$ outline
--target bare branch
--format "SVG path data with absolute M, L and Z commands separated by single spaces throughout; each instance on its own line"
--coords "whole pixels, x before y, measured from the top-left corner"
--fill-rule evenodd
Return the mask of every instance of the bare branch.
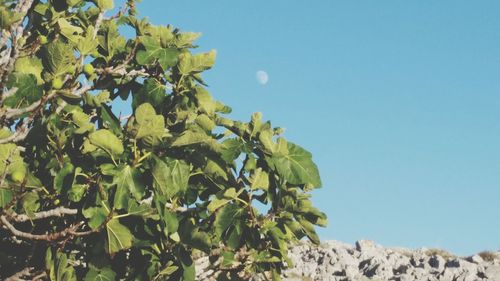
M 24 31 L 23 22 L 27 12 L 31 7 L 33 3 L 33 0 L 20 0 L 14 10 L 14 11 L 22 15 L 21 19 L 16 23 L 10 26 L 10 32 L 2 32 L 0 36 L 0 49 L 4 48 L 8 41 L 8 37 L 11 36 L 11 45 L 7 49 L 5 53 L 2 53 L 2 57 L 0 60 L 3 64 L 0 64 L 0 96 L 4 90 L 4 86 L 7 80 L 8 75 L 13 71 L 14 65 L 16 60 L 19 55 L 21 47 L 18 43 L 23 35 Z
M 29 131 L 27 126 L 27 122 L 23 121 L 23 125 L 19 128 L 13 134 L 6 138 L 0 139 L 0 144 L 11 143 L 15 143 L 19 141 L 24 139 L 27 135 Z
M 97 74 L 111 74 L 124 76 L 131 77 L 147 77 L 151 75 L 148 73 L 143 69 L 126 71 L 124 64 L 116 67 L 109 67 L 102 69 L 96 69 Z
M 100 230 L 94 230 L 82 232 L 75 232 L 84 223 L 82 222 L 78 223 L 71 226 L 61 231 L 53 233 L 45 234 L 33 234 L 21 231 L 15 228 L 8 220 L 6 216 L 0 216 L 0 221 L 5 227 L 7 229 L 14 235 L 20 238 L 31 240 L 40 241 L 46 241 L 51 242 L 65 239 L 70 238 L 76 236 L 84 236 L 89 235 Z
M 93 39 L 95 39 L 99 30 L 101 24 L 103 20 L 105 11 L 101 11 L 98 15 L 94 28 Z
M 5 110 L 4 114 L 0 114 L 0 116 L 4 116 L 7 119 L 11 119 L 22 115 L 26 113 L 31 112 L 42 106 L 48 101 L 51 100 L 57 96 L 62 91 L 55 91 L 57 92 L 53 92 L 39 100 L 33 103 L 26 107 L 21 108 L 9 109 Z M 70 94 L 76 97 L 80 97 L 86 92 L 93 88 L 92 87 L 91 85 L 85 85 L 78 89 L 74 92 Z M 0 142 L 1 144 L 1 139 Z
M 53 92 L 44 98 L 33 103 L 26 107 L 15 109 L 7 109 L 4 115 L 6 119 L 13 119 L 11 118 L 17 117 L 23 114 L 33 111 L 41 106 L 43 102 L 51 99 L 57 95 L 57 92 Z
M 59 207 L 54 209 L 40 212 L 34 213 L 32 217 L 27 216 L 29 215 L 23 214 L 17 214 L 15 213 L 10 215 L 13 221 L 18 222 L 30 221 L 35 220 L 43 219 L 51 217 L 62 217 L 66 215 L 75 215 L 78 213 L 78 209 L 71 209 L 64 207 Z
M 30 280 L 32 281 L 36 281 L 43 280 L 44 277 L 48 277 L 47 276 L 46 272 L 41 272 L 41 273 L 35 276 Z
M 19 31 L 18 27 L 22 27 L 24 16 L 32 5 L 33 4 L 33 0 L 20 0 L 14 9 L 14 11 L 23 15 L 23 18 L 19 20 L 17 24 L 12 26 L 11 27 L 11 32 L 16 30 Z M 0 36 L 0 49 L 4 47 L 7 42 L 8 38 L 10 34 L 7 32 L 2 32 Z

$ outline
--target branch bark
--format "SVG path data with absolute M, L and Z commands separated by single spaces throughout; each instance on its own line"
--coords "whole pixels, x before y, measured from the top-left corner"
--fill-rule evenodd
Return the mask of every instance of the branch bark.
M 52 242 L 69 238 L 77 236 L 85 236 L 94 233 L 99 230 L 94 230 L 82 232 L 75 231 L 84 223 L 82 222 L 78 223 L 71 226 L 61 231 L 52 233 L 44 234 L 34 234 L 21 231 L 15 228 L 9 221 L 5 215 L 0 215 L 0 222 L 15 236 L 19 238 L 28 239 L 26 240 L 43 241 Z
M 10 215 L 10 217 L 13 221 L 17 222 L 21 222 L 30 221 L 48 218 L 51 217 L 62 217 L 66 215 L 75 215 L 79 212 L 78 211 L 77 209 L 71 209 L 64 207 L 59 207 L 54 209 L 40 212 L 34 213 L 33 217 L 29 217 L 28 215 L 24 214 L 18 214 L 14 213 Z

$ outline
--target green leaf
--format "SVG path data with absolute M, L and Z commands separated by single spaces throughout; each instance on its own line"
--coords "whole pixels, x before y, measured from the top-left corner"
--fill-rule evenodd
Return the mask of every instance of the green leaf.
M 167 200 L 179 194 L 183 193 L 187 190 L 191 167 L 187 163 L 181 160 L 173 159 L 169 159 L 165 161 L 157 157 L 153 157 L 153 168 L 152 172 L 153 180 L 153 185 L 157 193 L 166 196 Z
M 208 91 L 201 87 L 198 86 L 195 88 L 196 92 L 196 97 L 198 104 L 202 111 L 203 112 L 210 116 L 214 114 L 216 110 L 217 106 L 217 104 L 215 100 L 213 100 L 213 99 Z
M 20 152 L 16 145 L 12 143 L 5 144 L 0 144 L 0 173 L 10 174 L 15 171 L 23 169 L 24 165 L 23 159 L 20 154 Z
M 110 106 L 103 104 L 100 109 L 100 113 L 102 123 L 101 124 L 103 127 L 109 129 L 111 132 L 120 137 L 123 136 L 122 129 L 120 122 L 120 120 L 116 117 L 112 111 Z
M 201 36 L 201 33 L 197 32 L 185 32 L 177 35 L 176 41 L 175 44 L 178 48 L 192 47 L 193 46 L 193 42 Z
M 214 121 L 210 119 L 210 117 L 204 114 L 201 114 L 196 117 L 195 121 L 199 126 L 205 130 L 205 131 L 210 132 L 216 127 L 216 125 Z
M 105 129 L 101 129 L 94 132 L 89 135 L 89 140 L 91 144 L 95 146 L 100 148 L 105 151 L 109 154 L 115 156 L 120 156 L 124 152 L 124 148 L 122 143 L 120 139 L 110 131 Z
M 116 53 L 120 51 L 124 51 L 125 49 L 126 42 L 124 37 L 120 35 L 116 21 L 103 21 L 102 25 L 101 31 L 97 37 L 99 45 L 102 49 L 104 51 L 103 55 L 105 60 L 107 61 L 111 60 Z M 113 1 L 111 0 L 103 0 L 106 1 Z
M 216 214 L 216 217 L 214 223 L 215 229 L 215 233 L 218 238 L 221 238 L 229 227 L 230 227 L 239 216 L 239 214 L 241 211 L 239 207 L 237 205 L 233 204 L 227 204 L 219 210 Z
M 275 149 L 276 145 L 274 144 L 272 139 L 273 135 L 272 131 L 270 130 L 264 130 L 260 132 L 258 136 L 259 140 L 263 146 L 266 152 L 271 154 L 275 152 Z
M 299 218 L 298 221 L 302 227 L 303 230 L 311 241 L 312 242 L 315 244 L 320 244 L 320 240 L 314 229 L 314 225 L 310 222 L 308 220 Z
M 178 229 L 179 225 L 179 221 L 177 215 L 169 210 L 168 210 L 166 206 L 165 205 L 165 210 L 163 216 L 163 220 L 165 224 L 165 228 L 164 231 L 166 235 L 168 235 L 172 233 L 176 233 Z
M 227 181 L 228 179 L 228 175 L 226 171 L 223 166 L 219 163 L 210 159 L 208 159 L 206 165 L 204 169 L 204 172 L 210 175 L 212 175 L 216 177 L 220 177 Z
M 187 52 L 183 53 L 179 56 L 179 69 L 181 73 L 185 75 L 202 72 L 203 71 L 209 69 L 214 65 L 216 56 L 216 50 L 211 50 L 210 52 L 194 55 L 194 56 Z
M 82 134 L 93 131 L 95 127 L 94 128 L 94 124 L 90 122 L 90 116 L 80 111 L 76 110 L 75 110 L 71 112 L 72 116 L 72 120 L 78 127 L 79 128 L 75 130 L 75 134 Z
M 94 28 L 93 26 L 89 26 L 86 31 L 86 35 L 79 38 L 78 42 L 76 46 L 81 55 L 85 56 L 86 55 L 95 52 L 98 46 L 98 41 L 93 38 Z
M 13 192 L 10 190 L 3 188 L 5 187 L 0 187 L 0 208 L 4 208 L 6 205 L 10 203 L 13 198 Z
M 64 165 L 61 170 L 59 170 L 56 174 L 54 178 L 54 188 L 58 193 L 62 193 L 63 190 L 69 190 L 73 184 L 74 180 L 74 167 L 70 162 L 66 160 Z
M 89 223 L 88 221 L 89 226 L 93 229 L 95 229 L 101 226 L 106 220 L 107 216 L 109 213 L 106 209 L 106 208 L 100 206 L 98 207 L 91 207 L 83 210 L 82 212 L 85 218 L 89 219 Z
M 182 242 L 190 246 L 203 251 L 207 252 L 210 250 L 212 242 L 210 236 L 205 232 L 201 231 L 199 227 L 194 224 L 194 221 L 190 220 L 183 220 L 179 228 L 179 233 Z
M 49 274 L 51 281 L 77 281 L 75 274 L 74 268 L 69 261 L 67 255 L 57 251 L 56 256 L 51 266 Z
M 7 83 L 7 88 L 11 89 L 15 87 L 18 88 L 14 95 L 7 97 L 4 102 L 4 105 L 14 108 L 23 107 L 30 105 L 34 102 L 39 100 L 43 94 L 43 86 L 37 84 L 37 79 L 35 75 L 31 74 L 26 74 L 16 73 L 9 76 Z
M 100 94 L 94 95 L 89 92 L 86 92 L 83 96 L 85 103 L 92 107 L 100 107 L 111 101 L 110 99 L 110 95 L 109 91 L 105 90 L 104 90 L 99 93 Z
M 145 49 L 146 50 L 139 50 L 136 55 L 136 59 L 139 64 L 143 65 L 147 65 L 152 63 L 156 60 L 158 61 L 164 70 L 165 70 L 176 65 L 178 60 L 179 55 L 179 51 L 175 48 L 163 48 L 159 39 L 147 36 L 141 37 L 141 42 Z
M 163 276 L 168 276 L 172 274 L 176 271 L 177 271 L 179 267 L 177 266 L 169 265 L 171 266 L 168 266 L 157 274 Z
M 180 135 L 173 141 L 172 146 L 183 146 L 201 143 L 210 143 L 214 141 L 212 137 L 208 135 L 204 132 L 201 132 L 188 130 L 186 131 L 185 131 Z
M 142 139 L 148 145 L 153 146 L 161 143 L 162 139 L 168 135 L 166 130 L 165 125 L 164 117 L 161 115 L 157 115 L 152 105 L 148 103 L 145 103 L 136 108 L 134 120 L 133 118 L 130 123 L 129 121 L 130 126 L 128 128 L 133 136 L 137 139 Z
M 94 0 L 94 2 L 97 6 L 98 7 L 102 10 L 108 10 L 113 9 L 114 5 L 114 4 L 113 0 Z
M 137 203 L 137 201 L 133 199 L 129 199 L 127 206 L 127 215 L 143 217 L 144 218 L 151 218 L 153 213 L 153 210 L 150 205 L 146 204 L 141 204 Z
M 77 202 L 82 201 L 80 200 L 84 197 L 83 196 L 87 190 L 88 186 L 84 184 L 73 184 L 68 192 L 68 198 L 70 201 Z
M 80 27 L 72 25 L 72 24 L 65 19 L 64 18 L 60 18 L 57 20 L 57 24 L 61 34 L 72 43 L 77 44 L 80 38 L 81 38 L 81 34 L 83 33 L 83 29 Z
M 160 83 L 157 79 L 153 78 L 148 78 L 150 79 L 145 80 L 144 84 L 138 92 L 134 92 L 132 105 L 133 108 L 136 108 L 143 103 L 149 103 L 155 107 L 159 108 L 164 101 L 166 97 L 166 88 L 164 84 Z
M 21 201 L 24 212 L 26 214 L 30 217 L 32 217 L 35 212 L 37 212 L 40 206 L 39 197 L 38 193 L 37 193 L 33 191 L 27 193 L 23 196 Z
M 54 77 L 60 76 L 66 73 L 71 73 L 75 66 L 75 59 L 71 45 L 64 43 L 60 40 L 56 40 L 44 46 L 43 51 L 42 61 L 44 65 L 52 75 Z
M 257 168 L 251 175 L 249 180 L 251 184 L 250 187 L 253 190 L 259 188 L 264 190 L 268 190 L 269 186 L 269 175 L 261 168 Z
M 230 268 L 234 265 L 235 259 L 235 253 L 230 251 L 223 251 L 221 257 L 222 255 L 223 259 L 222 264 L 221 264 L 223 268 Z
M 107 246 L 106 250 L 108 254 L 112 255 L 122 250 L 127 249 L 132 247 L 133 236 L 129 229 L 120 223 L 118 219 L 112 219 L 107 222 L 106 226 L 107 234 Z
M 31 74 L 35 76 L 36 78 L 36 84 L 39 85 L 43 84 L 43 80 L 41 76 L 41 75 L 43 68 L 42 62 L 39 58 L 35 57 L 20 57 L 16 60 L 15 65 L 15 72 L 25 74 Z
M 85 276 L 85 277 L 84 281 L 115 281 L 116 279 L 116 274 L 112 269 L 111 267 L 107 266 L 108 267 L 99 268 L 92 266 L 91 266 L 90 270 L 89 270 Z
M 224 161 L 229 164 L 232 164 L 234 161 L 241 154 L 244 147 L 243 143 L 237 138 L 231 138 L 223 141 L 221 145 L 221 156 Z
M 218 209 L 226 204 L 231 201 L 230 199 L 222 198 L 216 198 L 212 200 L 211 200 L 207 207 L 207 210 L 211 213 L 213 213 Z
M 291 184 L 304 184 L 311 185 L 315 187 L 321 187 L 321 182 L 318 169 L 312 160 L 312 156 L 309 152 L 297 145 L 290 142 L 288 142 L 287 148 L 289 153 L 282 155 L 274 155 L 271 157 L 266 157 L 271 166 L 273 166 L 277 173 Z
M 113 182 L 116 186 L 116 190 L 114 200 L 114 207 L 118 209 L 122 209 L 127 208 L 128 201 L 131 194 L 136 200 L 140 200 L 144 195 L 145 190 L 144 185 L 141 178 L 141 175 L 137 169 L 128 165 L 124 165 L 114 177 Z
M 199 228 L 195 228 L 193 232 L 191 232 L 189 244 L 193 247 L 200 250 L 207 252 L 209 252 L 211 247 L 212 243 L 210 236 L 206 233 L 199 230 Z

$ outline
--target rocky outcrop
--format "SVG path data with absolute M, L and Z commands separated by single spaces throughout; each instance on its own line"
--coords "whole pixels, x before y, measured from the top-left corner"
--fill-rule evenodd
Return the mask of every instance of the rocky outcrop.
M 282 275 L 284 280 L 299 281 L 326 280 L 338 281 L 349 280 L 393 280 L 397 281 L 424 280 L 433 281 L 438 280 L 457 281 L 495 280 L 500 281 L 500 253 L 485 253 L 468 257 L 457 257 L 443 250 L 422 248 L 415 250 L 411 250 L 403 248 L 385 248 L 369 240 L 359 240 L 354 246 L 336 241 L 329 241 L 319 246 L 303 243 L 290 248 L 290 257 L 296 267 L 285 270 Z
M 414 250 L 403 248 L 385 248 L 369 240 L 361 240 L 352 245 L 336 241 L 328 241 L 318 246 L 304 242 L 290 248 L 289 256 L 294 265 L 282 272 L 282 280 L 297 281 L 365 281 L 372 280 L 387 281 L 474 281 L 491 280 L 500 281 L 500 252 L 485 252 L 468 257 L 459 257 L 440 249 L 432 249 L 422 248 Z M 218 273 L 211 269 L 215 264 L 206 255 L 196 260 L 196 272 L 197 280 L 217 280 Z M 255 281 L 267 280 L 259 275 L 255 275 L 250 280 Z

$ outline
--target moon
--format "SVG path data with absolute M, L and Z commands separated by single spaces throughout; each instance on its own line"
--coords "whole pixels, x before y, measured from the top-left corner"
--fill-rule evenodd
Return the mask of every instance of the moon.
M 268 72 L 262 71 L 264 70 L 260 70 L 256 72 L 256 78 L 258 83 L 262 85 L 266 85 L 268 83 L 269 77 L 267 73 Z

